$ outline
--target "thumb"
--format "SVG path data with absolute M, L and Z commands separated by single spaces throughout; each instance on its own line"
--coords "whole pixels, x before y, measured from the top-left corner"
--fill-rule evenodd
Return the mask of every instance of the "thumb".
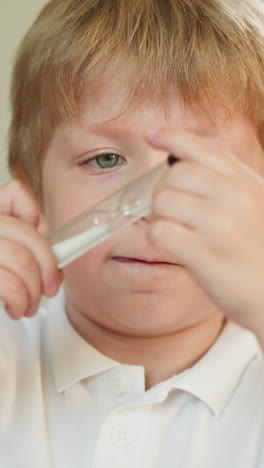
M 13 180 L 0 187 L 0 214 L 9 216 L 17 218 L 38 228 L 40 221 L 40 211 L 38 206 L 36 202 L 30 192 L 26 189 L 25 185 L 20 182 L 16 180 Z

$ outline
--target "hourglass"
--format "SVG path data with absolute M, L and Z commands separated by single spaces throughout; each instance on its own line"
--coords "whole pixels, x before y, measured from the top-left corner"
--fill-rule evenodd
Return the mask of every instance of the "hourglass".
M 169 163 L 175 162 L 176 157 L 170 156 L 167 161 L 161 164 L 117 191 L 113 193 L 90 209 L 64 225 L 49 236 L 49 241 L 57 258 L 58 267 L 61 269 L 120 230 L 133 223 L 145 216 L 151 211 L 151 202 L 154 189 Z

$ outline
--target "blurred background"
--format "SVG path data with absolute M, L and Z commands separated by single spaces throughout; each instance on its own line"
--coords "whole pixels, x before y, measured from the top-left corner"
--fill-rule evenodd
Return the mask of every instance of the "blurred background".
M 22 38 L 27 30 L 34 20 L 40 10 L 47 2 L 47 0 L 0 0 L 0 89 L 0 186 L 10 179 L 6 164 L 7 144 L 7 133 L 10 119 L 9 96 L 9 92 L 11 72 L 16 50 Z

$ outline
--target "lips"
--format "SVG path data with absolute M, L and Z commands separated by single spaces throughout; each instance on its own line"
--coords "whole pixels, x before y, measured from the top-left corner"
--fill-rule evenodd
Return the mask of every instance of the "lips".
M 159 259 L 152 259 L 138 258 L 126 257 L 120 256 L 116 256 L 118 257 L 113 257 L 113 259 L 119 262 L 124 263 L 140 263 L 154 265 L 162 264 L 169 265 L 176 265 L 175 263 L 169 262 Z

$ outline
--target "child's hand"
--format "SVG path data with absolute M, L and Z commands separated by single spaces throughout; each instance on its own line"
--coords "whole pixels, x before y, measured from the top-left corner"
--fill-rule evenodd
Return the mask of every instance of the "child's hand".
M 172 260 L 185 266 L 203 289 L 226 316 L 255 332 L 264 345 L 264 180 L 240 160 L 231 154 L 213 147 L 203 138 L 191 133 L 177 134 L 174 130 L 163 129 L 154 134 L 147 136 L 147 140 L 153 147 L 164 150 L 179 157 L 180 161 L 173 165 L 158 187 L 153 200 L 153 216 L 150 225 L 150 239 L 159 248 L 170 254 Z
M 42 294 L 49 296 L 55 295 L 62 280 L 62 274 L 58 272 L 55 257 L 47 241 L 38 229 L 40 214 L 37 206 L 22 184 L 12 181 L 0 188 L 0 298 L 4 301 L 6 309 L 11 318 L 18 319 L 24 316 L 29 317 L 35 315 Z

